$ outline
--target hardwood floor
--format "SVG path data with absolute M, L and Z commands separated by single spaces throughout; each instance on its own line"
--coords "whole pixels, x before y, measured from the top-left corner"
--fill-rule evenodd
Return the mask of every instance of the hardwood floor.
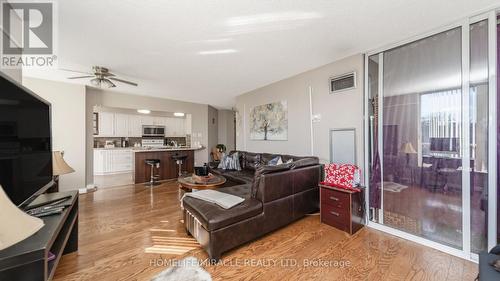
M 364 228 L 352 237 L 329 226 L 319 223 L 319 216 L 311 215 L 275 232 L 223 255 L 224 264 L 214 265 L 205 264 L 205 268 L 215 280 L 420 280 L 474 280 L 478 265 L 414 243 L 372 229 Z M 149 280 L 167 267 L 170 259 L 180 259 L 187 256 L 194 256 L 202 260 L 208 257 L 194 239 L 186 235 L 182 224 L 176 183 L 168 182 L 151 189 L 138 185 L 101 189 L 96 192 L 80 196 L 79 252 L 63 256 L 53 280 Z
M 396 219 L 396 223 L 385 220 L 385 224 L 411 233 L 439 243 L 445 244 L 451 247 L 461 247 L 462 243 L 462 196 L 461 192 L 445 192 L 442 190 L 434 191 L 414 185 L 409 187 L 399 192 L 384 191 L 384 210 L 386 214 L 390 212 L 410 219 L 415 224 L 415 228 L 400 226 Z M 472 247 L 473 251 L 477 253 L 487 248 L 487 241 L 486 216 L 485 211 L 481 209 L 481 202 L 482 196 L 480 191 L 471 192 L 471 231 Z

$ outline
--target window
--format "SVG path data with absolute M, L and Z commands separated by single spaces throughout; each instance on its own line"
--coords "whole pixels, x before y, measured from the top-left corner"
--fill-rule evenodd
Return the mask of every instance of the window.
M 461 89 L 455 89 L 453 90 L 422 94 L 420 100 L 421 136 L 421 155 L 426 156 L 457 158 L 461 157 L 462 138 L 461 117 Z M 475 140 L 477 120 L 477 87 L 470 87 L 470 127 L 471 133 L 471 159 L 475 158 L 476 151 L 474 148 L 476 147 Z

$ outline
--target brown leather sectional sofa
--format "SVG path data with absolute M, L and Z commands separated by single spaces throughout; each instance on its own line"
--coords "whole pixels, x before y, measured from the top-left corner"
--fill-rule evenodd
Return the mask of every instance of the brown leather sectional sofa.
M 212 203 L 189 197 L 185 197 L 183 202 L 184 210 L 184 220 L 186 229 L 205 249 L 212 260 L 219 260 L 222 253 L 284 226 L 310 213 L 317 211 L 319 207 L 319 193 L 318 184 L 320 180 L 321 168 L 317 157 L 299 157 L 287 155 L 280 155 L 283 162 L 293 159 L 291 163 L 274 166 L 267 165 L 268 161 L 279 155 L 238 151 L 242 171 L 212 169 L 212 173 L 221 174 L 236 185 L 217 189 L 217 191 L 224 192 L 245 198 L 244 202 L 230 209 L 224 209 Z

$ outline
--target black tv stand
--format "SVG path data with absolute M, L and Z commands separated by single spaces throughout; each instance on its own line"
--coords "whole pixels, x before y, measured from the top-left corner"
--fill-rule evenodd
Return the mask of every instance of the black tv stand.
M 26 239 L 10 247 L 0 251 L 0 280 L 11 280 L 22 281 L 27 280 L 31 281 L 38 280 L 42 281 L 51 280 L 62 255 L 77 251 L 78 247 L 78 191 L 71 191 L 69 192 L 62 192 L 43 194 L 33 201 L 28 207 L 37 205 L 60 198 L 67 196 L 72 196 L 66 203 L 72 203 L 60 214 L 41 217 L 45 224 L 38 232 Z M 56 256 L 53 260 L 48 261 L 50 251 Z

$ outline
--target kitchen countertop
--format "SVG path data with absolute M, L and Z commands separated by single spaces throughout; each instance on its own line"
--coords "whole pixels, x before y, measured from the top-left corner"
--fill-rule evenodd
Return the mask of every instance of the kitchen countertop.
M 196 150 L 200 150 L 206 148 L 204 147 L 194 148 L 184 147 L 185 148 L 181 147 L 177 148 L 155 148 L 147 149 L 141 148 L 143 149 L 137 149 L 133 150 L 134 153 L 147 152 L 153 152 L 172 151 L 177 151 Z
M 162 148 L 154 148 L 134 147 L 124 147 L 104 148 L 94 148 L 94 150 L 130 150 L 135 153 L 142 152 L 149 152 L 170 151 L 175 151 L 196 150 L 200 150 L 206 148 L 202 146 L 202 147 L 197 148 L 185 147 L 180 147 L 174 148 L 176 147 Z
M 130 150 L 137 149 L 139 148 L 129 147 L 115 147 L 111 148 L 97 147 L 99 148 L 94 148 L 94 150 Z

